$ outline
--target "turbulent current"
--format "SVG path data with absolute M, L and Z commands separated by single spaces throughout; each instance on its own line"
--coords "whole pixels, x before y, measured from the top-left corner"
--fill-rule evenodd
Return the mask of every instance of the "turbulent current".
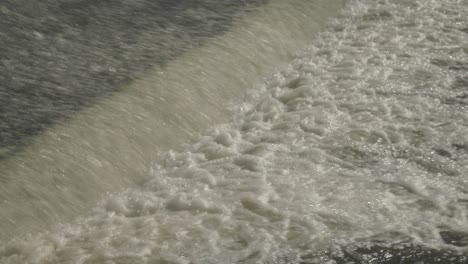
M 308 36 L 308 48 L 296 50 L 296 56 L 288 61 L 277 60 L 279 68 L 267 72 L 247 88 L 248 96 L 230 110 L 230 121 L 220 125 L 214 125 L 191 142 L 175 150 L 161 151 L 151 164 L 143 182 L 124 191 L 110 193 L 89 212 L 68 223 L 0 244 L 0 263 L 172 263 L 176 264 L 217 263 L 418 263 L 467 263 L 468 223 L 468 1 L 461 0 L 349 0 L 343 9 L 313 36 Z M 310 19 L 303 13 L 302 23 Z

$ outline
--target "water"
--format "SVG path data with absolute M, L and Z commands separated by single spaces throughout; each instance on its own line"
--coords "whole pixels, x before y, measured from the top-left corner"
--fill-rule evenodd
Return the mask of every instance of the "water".
M 279 68 L 273 76 L 261 70 L 263 81 L 254 73 L 245 85 L 250 85 L 249 94 L 230 114 L 230 122 L 215 126 L 190 143 L 175 150 L 162 152 L 146 165 L 148 178 L 139 186 L 131 187 L 125 191 L 111 194 L 88 213 L 71 223 L 61 225 L 50 231 L 6 243 L 0 251 L 1 263 L 417 263 L 465 263 L 468 234 L 467 204 L 468 122 L 467 118 L 468 44 L 467 1 L 352 0 L 316 37 L 304 36 L 311 46 L 305 49 L 296 48 L 297 55 Z M 302 16 L 305 6 L 292 12 L 265 13 L 271 18 L 286 13 L 289 18 L 302 18 L 293 25 L 284 22 L 284 31 L 268 22 L 259 28 L 276 30 L 282 40 L 293 41 L 288 32 L 307 29 L 313 16 Z M 243 55 L 221 59 L 240 71 Z M 232 44 L 245 30 L 235 31 L 232 39 L 229 33 L 217 40 Z M 205 47 L 195 53 L 204 58 L 220 44 Z M 273 67 L 288 59 L 287 55 L 278 58 Z M 238 79 L 234 77 L 219 82 L 224 85 Z M 165 74 L 184 68 L 176 65 Z M 193 108 L 173 112 L 178 114 L 200 108 Z M 242 45 L 246 52 L 256 45 Z M 265 21 L 260 10 L 256 18 Z M 191 114 L 187 120 L 199 121 Z M 248 25 L 256 24 L 246 19 Z M 266 35 L 274 36 L 274 30 Z
M 165 1 L 76 1 L 50 1 L 32 4 L 25 1 L 4 1 L 0 6 L 2 41 L 0 75 L 2 82 L 0 89 L 0 193 L 0 238 L 5 239 L 24 231 L 41 230 L 52 222 L 66 220 L 90 207 L 107 192 L 126 187 L 144 176 L 157 151 L 168 146 L 175 147 L 174 141 L 182 142 L 210 120 L 203 116 L 192 116 L 189 122 L 179 120 L 171 113 L 183 112 L 192 99 L 194 104 L 204 100 L 213 100 L 223 89 L 217 89 L 212 77 L 201 78 L 201 54 L 196 56 L 198 48 L 210 38 L 223 33 L 263 2 L 257 1 L 203 1 L 196 3 L 172 3 Z M 240 97 L 239 89 L 226 90 L 226 96 Z M 219 120 L 222 114 L 217 110 L 211 117 Z M 223 71 L 215 71 L 212 75 L 220 75 Z M 182 90 L 192 87 L 187 93 Z M 216 104 L 207 104 L 216 109 Z M 189 98 L 189 93 L 197 95 Z
M 185 1 L 128 1 L 112 0 L 108 1 L 58 0 L 35 2 L 17 0 L 11 1 L 2 1 L 0 13 L 3 40 L 0 52 L 2 56 L 1 72 L 2 86 L 0 91 L 1 119 L 0 158 L 5 158 L 13 154 L 25 144 L 33 136 L 48 128 L 48 126 L 61 121 L 78 110 L 89 105 L 112 92 L 119 91 L 130 82 L 141 77 L 146 70 L 163 67 L 166 63 L 190 49 L 201 45 L 211 37 L 221 34 L 231 27 L 235 17 L 250 12 L 267 1 L 256 0 L 240 1 L 225 0 L 217 1 L 206 0 L 197 2 Z
M 0 162 L 0 177 L 2 181 L 0 196 L 1 203 L 0 208 L 0 237 L 6 240 L 16 235 L 43 230 L 52 223 L 65 222 L 90 209 L 109 192 L 114 192 L 145 181 L 149 170 L 157 158 L 158 152 L 177 147 L 208 126 L 217 122 L 226 122 L 228 114 L 227 103 L 244 100 L 244 91 L 292 58 L 294 53 L 308 42 L 326 17 L 338 9 L 338 2 L 316 2 L 298 1 L 287 3 L 276 1 L 257 9 L 252 9 L 248 12 L 239 11 L 232 19 L 232 29 L 206 41 L 204 45 L 191 45 L 185 37 L 164 39 L 157 35 L 150 39 L 144 39 L 133 46 L 151 46 L 152 40 L 172 45 L 185 47 L 182 53 L 161 65 L 156 59 L 154 68 L 138 74 L 142 76 L 125 86 L 125 82 L 114 88 L 99 79 L 89 81 L 100 84 L 97 89 L 121 91 L 99 98 L 100 91 L 94 92 L 95 86 L 78 85 L 70 87 L 71 93 L 84 93 L 82 100 L 92 96 L 96 102 L 93 107 L 88 107 L 71 116 L 68 122 L 60 121 L 33 139 L 23 150 Z M 31 100 L 42 101 L 34 105 L 41 107 L 39 114 L 54 118 L 54 112 L 64 110 L 49 107 L 47 96 L 33 96 Z M 22 113 L 12 106 L 6 113 L 13 113 L 13 117 L 1 124 L 13 122 L 22 116 L 31 114 L 26 107 Z M 95 53 L 119 53 L 119 49 L 109 48 L 105 47 L 89 47 Z M 28 97 L 23 95 L 7 95 L 6 100 L 10 106 Z M 32 117 L 28 124 L 33 128 L 49 123 Z M 58 100 L 58 104 L 66 108 L 77 97 L 71 96 L 69 100 Z M 86 82 L 91 74 L 86 67 L 78 72 Z M 181 34 L 187 30 L 183 25 L 176 28 L 175 34 Z M 134 73 L 129 66 L 128 72 L 120 73 L 125 76 Z M 199 12 L 206 13 L 208 8 L 200 8 Z M 183 44 L 170 44 L 177 40 Z M 160 56 L 164 57 L 166 51 L 162 50 Z M 134 51 L 135 55 L 147 53 Z M 308 19 L 304 14 L 314 15 Z M 37 68 L 27 69 L 33 73 Z M 55 93 L 46 89 L 45 93 Z M 205 5 L 212 6 L 208 0 Z M 7 125 L 6 134 L 10 133 Z

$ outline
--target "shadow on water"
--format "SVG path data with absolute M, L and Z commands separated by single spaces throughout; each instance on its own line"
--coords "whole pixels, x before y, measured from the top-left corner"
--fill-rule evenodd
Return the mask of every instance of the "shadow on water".
M 105 0 L 101 1 L 81 0 L 51 0 L 43 1 L 7 0 L 0 3 L 0 160 L 13 155 L 33 137 L 43 131 L 48 127 L 69 117 L 78 110 L 91 105 L 101 98 L 120 89 L 139 77 L 148 69 L 162 66 L 187 50 L 201 45 L 209 38 L 225 32 L 232 24 L 234 17 L 241 12 L 248 12 L 269 0 L 208 0 L 192 1 L 170 0 Z

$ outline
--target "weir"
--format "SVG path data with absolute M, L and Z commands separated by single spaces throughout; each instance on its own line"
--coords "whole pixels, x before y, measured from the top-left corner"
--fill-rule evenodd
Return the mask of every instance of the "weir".
M 228 105 L 243 102 L 247 88 L 252 88 L 264 78 L 292 59 L 295 53 L 309 43 L 327 18 L 336 14 L 344 0 L 296 0 L 286 1 L 278 0 L 269 2 L 253 12 L 237 17 L 231 29 L 224 34 L 214 37 L 202 46 L 193 48 L 169 62 L 163 67 L 147 71 L 143 77 L 133 81 L 119 92 L 110 95 L 90 107 L 84 109 L 68 121 L 51 126 L 13 157 L 0 161 L 0 240 L 8 240 L 13 237 L 46 230 L 53 224 L 67 222 L 86 212 L 109 192 L 116 192 L 145 181 L 148 172 L 158 158 L 159 152 L 179 147 L 210 126 L 225 122 L 231 113 Z

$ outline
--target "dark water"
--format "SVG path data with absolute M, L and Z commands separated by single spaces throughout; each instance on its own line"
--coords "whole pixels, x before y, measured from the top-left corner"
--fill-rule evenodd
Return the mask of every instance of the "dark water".
M 229 28 L 237 14 L 250 11 L 267 0 L 118 0 L 55 0 L 39 1 L 17 0 L 5 0 L 0 2 L 0 159 L 12 155 L 33 136 L 38 134 L 51 125 L 72 115 L 75 111 L 92 104 L 100 98 L 120 89 L 150 68 L 159 67 L 191 48 L 201 45 L 209 38 L 222 33 Z
M 303 256 L 301 264 L 314 263 L 327 263 L 327 261 L 333 261 L 337 264 L 413 264 L 417 263 L 426 264 L 434 264 L 438 263 L 443 264 L 461 264 L 468 263 L 468 255 L 451 250 L 445 249 L 439 249 L 427 248 L 419 245 L 405 244 L 397 245 L 393 246 L 373 244 L 369 244 L 368 246 L 352 247 L 340 250 L 339 254 L 335 254 L 331 256 Z

